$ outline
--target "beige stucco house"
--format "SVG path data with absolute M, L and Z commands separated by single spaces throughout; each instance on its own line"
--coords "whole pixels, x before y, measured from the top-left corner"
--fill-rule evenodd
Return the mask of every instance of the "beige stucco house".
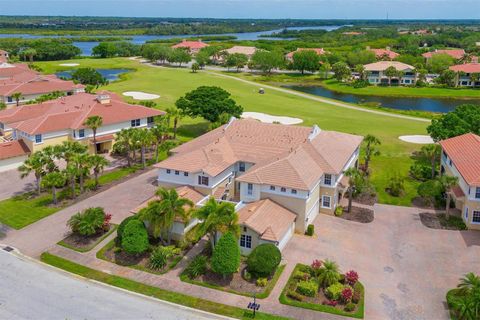
M 398 61 L 380 61 L 365 65 L 364 64 L 365 71 L 367 74 L 367 79 L 369 83 L 376 85 L 384 85 L 388 84 L 397 85 L 411 85 L 415 84 L 416 80 L 416 76 L 415 67 Z M 386 73 L 386 70 L 391 67 L 398 71 L 403 73 L 401 76 L 396 76 L 389 78 Z

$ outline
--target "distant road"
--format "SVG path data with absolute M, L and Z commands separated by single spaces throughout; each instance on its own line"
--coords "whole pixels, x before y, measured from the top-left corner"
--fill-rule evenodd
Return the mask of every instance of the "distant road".
M 76 319 L 83 320 L 103 319 L 128 320 L 156 319 L 167 320 L 189 320 L 226 319 L 224 318 L 175 305 L 122 291 L 93 282 L 74 277 L 52 268 L 5 251 L 0 249 L 0 277 L 1 281 L 0 298 L 0 319 L 11 320 L 29 319 L 40 320 L 72 320 Z

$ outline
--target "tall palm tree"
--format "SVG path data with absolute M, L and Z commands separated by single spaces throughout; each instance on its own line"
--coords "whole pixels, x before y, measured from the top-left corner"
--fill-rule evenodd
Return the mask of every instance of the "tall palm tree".
M 46 173 L 47 172 L 48 173 L 54 172 L 59 170 L 58 167 L 56 160 L 60 159 L 61 158 L 61 154 L 57 148 L 53 146 L 48 146 L 43 149 L 40 152 L 44 160 Z
M 476 83 L 480 80 L 480 73 L 471 73 L 470 76 L 470 80 L 472 83 L 474 88 L 476 87 Z
M 167 115 L 167 116 L 169 119 L 173 119 L 173 139 L 176 139 L 177 133 L 177 129 L 179 121 L 183 118 L 184 115 L 182 111 L 177 107 L 170 107 L 166 109 Z
M 84 183 L 85 177 L 88 177 L 90 173 L 91 165 L 89 161 L 89 155 L 85 153 L 86 154 L 78 154 L 73 157 L 72 160 L 73 163 L 76 168 L 78 177 L 79 179 L 80 192 L 83 193 L 84 189 Z
M 26 159 L 22 165 L 18 169 L 19 172 L 22 179 L 26 177 L 33 172 L 36 180 L 36 184 L 37 194 L 40 194 L 41 190 L 41 180 L 45 173 L 45 163 L 44 158 L 40 152 L 36 152 Z
M 122 147 L 125 151 L 127 162 L 127 166 L 130 167 L 131 165 L 131 160 L 130 155 L 133 147 L 132 136 L 133 131 L 130 129 L 122 129 L 121 131 L 116 134 L 116 144 L 121 145 Z
M 151 146 L 155 139 L 155 138 L 152 133 L 149 129 L 137 129 L 137 135 L 136 135 L 139 146 L 140 144 L 141 152 L 141 156 L 142 168 L 145 169 L 146 167 L 146 151 L 147 147 Z
M 155 161 L 158 162 L 159 156 L 160 146 L 163 142 L 165 140 L 166 136 L 168 133 L 168 125 L 165 117 L 161 117 L 154 127 L 153 126 L 150 130 L 154 138 L 155 150 Z
M 453 176 L 443 175 L 440 179 L 440 181 L 445 191 L 447 197 L 446 202 L 446 218 L 448 219 L 449 217 L 452 188 L 458 184 L 458 178 Z
M 65 141 L 60 145 L 58 145 L 54 148 L 56 148 L 56 152 L 60 158 L 64 159 L 67 165 L 67 167 L 72 158 L 75 154 L 85 153 L 87 152 L 87 148 L 86 146 L 75 141 Z
M 441 153 L 441 148 L 439 145 L 435 144 L 431 144 L 427 145 L 421 146 L 420 155 L 423 158 L 431 164 L 431 176 L 432 180 L 435 176 L 436 172 L 436 162 L 439 157 Z
M 71 198 L 74 199 L 76 195 L 76 179 L 79 175 L 79 171 L 76 165 L 71 163 L 66 166 L 66 167 L 64 171 L 66 177 L 69 182 L 71 189 Z
M 14 100 L 15 98 L 16 104 L 17 108 L 19 105 L 20 98 L 22 97 L 22 93 L 20 92 L 16 92 L 11 95 L 11 96 Z
M 109 163 L 103 156 L 99 155 L 93 155 L 89 156 L 88 161 L 92 169 L 94 174 L 95 182 L 94 188 L 97 189 L 99 184 L 98 177 L 99 175 L 105 168 Z
M 365 157 L 364 155 L 365 165 L 364 169 L 367 174 L 368 174 L 369 168 L 369 164 L 372 157 L 372 156 L 376 156 L 380 155 L 380 152 L 377 146 L 381 145 L 381 141 L 376 137 L 370 134 L 369 134 L 364 137 L 365 151 Z
M 60 188 L 64 186 L 66 181 L 65 175 L 59 172 L 53 172 L 46 174 L 42 181 L 42 185 L 47 188 L 51 188 L 52 190 L 52 196 L 53 204 L 57 206 L 57 193 L 56 195 L 57 188 Z
M 348 195 L 349 193 L 348 206 L 348 212 L 351 212 L 353 197 L 353 193 L 356 186 L 358 179 L 362 176 L 360 172 L 357 168 L 353 167 L 352 167 L 344 171 L 344 175 L 348 177 L 349 178 Z
M 97 129 L 102 126 L 103 122 L 103 118 L 100 116 L 89 116 L 85 121 L 83 125 L 84 125 L 92 130 L 93 134 L 93 140 L 94 150 L 95 154 L 97 154 L 97 150 L 96 139 Z
M 391 80 L 392 78 L 397 76 L 397 69 L 395 67 L 391 66 L 384 71 L 385 76 L 387 76 L 389 81 L 389 86 L 391 86 Z
M 235 207 L 231 203 L 223 202 L 219 203 L 212 196 L 205 204 L 194 213 L 195 217 L 202 221 L 199 226 L 199 232 L 202 234 L 208 234 L 212 249 L 214 249 L 218 232 L 226 233 L 227 232 L 231 232 L 238 236 L 239 234 L 238 215 L 235 211 Z

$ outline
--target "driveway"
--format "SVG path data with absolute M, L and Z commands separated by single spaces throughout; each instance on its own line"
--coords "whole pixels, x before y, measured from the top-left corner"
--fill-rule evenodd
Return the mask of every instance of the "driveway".
M 420 209 L 381 205 L 375 205 L 375 220 L 369 224 L 362 224 L 320 214 L 315 223 L 316 238 L 294 236 L 284 251 L 284 257 L 290 262 L 302 262 L 310 264 L 314 258 L 335 260 L 344 272 L 353 269 L 357 271 L 366 288 L 366 319 L 381 319 L 404 320 L 417 319 L 432 320 L 449 319 L 444 303 L 446 292 L 457 285 L 459 278 L 468 272 L 478 271 L 480 264 L 480 231 L 453 231 L 429 229 L 423 226 L 418 215 Z

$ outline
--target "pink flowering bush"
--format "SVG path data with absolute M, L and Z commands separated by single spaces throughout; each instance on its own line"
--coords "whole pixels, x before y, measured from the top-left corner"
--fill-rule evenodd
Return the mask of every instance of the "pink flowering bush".
M 345 275 L 345 279 L 347 283 L 351 286 L 355 285 L 355 283 L 359 280 L 359 276 L 357 272 L 353 270 L 349 270 Z
M 341 294 L 342 300 L 346 303 L 350 302 L 353 296 L 353 289 L 351 287 L 347 286 L 342 290 Z

